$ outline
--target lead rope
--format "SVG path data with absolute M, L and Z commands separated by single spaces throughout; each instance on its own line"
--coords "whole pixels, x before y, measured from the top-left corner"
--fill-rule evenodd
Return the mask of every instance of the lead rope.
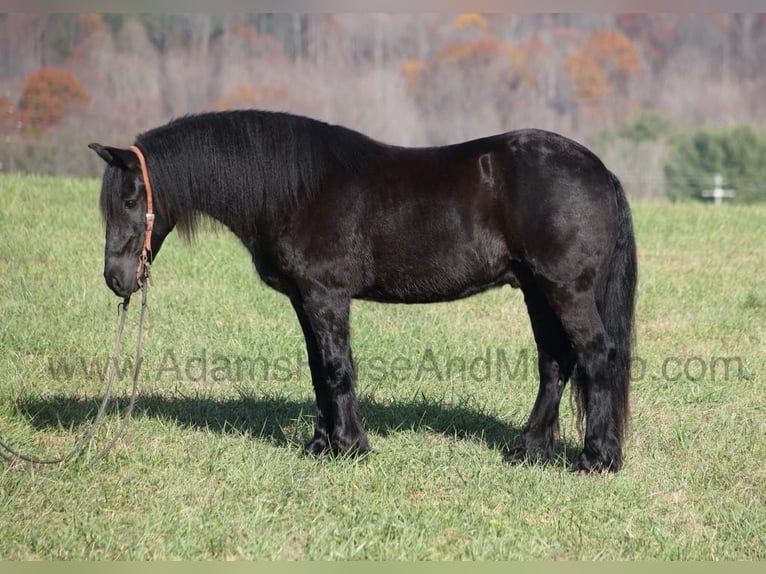
M 111 398 L 113 384 L 116 375 L 120 349 L 122 341 L 127 313 L 129 297 L 121 305 L 121 312 L 118 329 L 111 361 L 109 374 L 100 406 L 94 419 L 83 434 L 77 439 L 71 449 L 63 455 L 53 458 L 42 458 L 20 452 L 4 441 L 0 440 L 0 458 L 11 464 L 24 464 L 31 466 L 52 465 L 65 463 L 80 454 L 91 441 L 106 411 Z M 138 382 L 141 363 L 141 352 L 143 336 L 143 325 L 147 303 L 148 281 L 144 281 L 142 288 L 141 310 L 139 320 L 135 360 L 132 379 L 132 391 L 129 403 L 124 413 L 116 434 L 110 441 L 94 458 L 91 462 L 95 462 L 102 458 L 112 449 L 123 433 L 132 414 L 138 393 Z
M 154 223 L 153 196 L 145 159 L 140 149 L 136 146 L 131 146 L 130 150 L 136 154 L 141 168 L 146 194 L 146 227 L 143 246 L 136 273 L 138 283 L 142 292 L 135 356 L 132 379 L 132 389 L 131 396 L 116 433 L 112 438 L 92 460 L 91 463 L 98 461 L 112 449 L 124 432 L 132 414 L 138 394 L 138 382 L 142 357 L 143 328 L 147 302 L 148 285 L 151 281 L 151 237 Z M 126 297 L 121 304 L 121 314 L 109 374 L 104 393 L 104 397 L 94 420 L 80 438 L 76 440 L 72 448 L 63 455 L 55 458 L 41 458 L 18 451 L 0 439 L 0 458 L 11 464 L 24 464 L 31 466 L 60 464 L 68 461 L 80 454 L 93 438 L 110 401 L 113 384 L 116 374 L 119 355 L 130 297 Z
M 142 285 L 141 312 L 140 310 L 137 336 L 135 360 L 133 371 L 131 396 L 120 424 L 116 433 L 93 460 L 93 462 L 97 461 L 104 457 L 113 447 L 122 435 L 132 415 L 138 394 L 138 383 L 142 357 L 142 347 L 144 328 L 144 319 L 147 306 L 147 300 L 148 286 L 150 282 L 150 264 L 145 261 L 144 270 L 144 276 L 145 280 Z M 112 370 L 115 371 L 116 359 L 115 354 Z

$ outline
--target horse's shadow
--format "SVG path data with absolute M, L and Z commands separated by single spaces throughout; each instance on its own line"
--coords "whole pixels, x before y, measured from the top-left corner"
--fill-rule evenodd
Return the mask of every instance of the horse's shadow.
M 161 419 L 186 428 L 224 433 L 241 434 L 282 447 L 296 447 L 309 438 L 313 423 L 314 403 L 308 400 L 297 400 L 281 397 L 256 397 L 243 395 L 239 398 L 220 398 L 200 396 L 145 394 L 136 400 L 133 416 Z M 477 407 L 448 404 L 424 398 L 398 402 L 382 403 L 370 398 L 360 397 L 359 402 L 367 430 L 379 436 L 386 436 L 400 432 L 424 430 L 457 439 L 481 442 L 490 448 L 504 452 L 520 435 L 521 427 L 507 423 Z M 28 424 L 39 430 L 55 428 L 77 428 L 91 423 L 101 400 L 77 398 L 65 395 L 56 395 L 48 398 L 19 398 L 16 402 L 17 412 L 28 420 Z M 555 451 L 571 463 L 576 455 L 575 445 L 569 439 L 558 439 Z M 123 397 L 114 400 L 112 410 L 123 410 L 129 400 Z

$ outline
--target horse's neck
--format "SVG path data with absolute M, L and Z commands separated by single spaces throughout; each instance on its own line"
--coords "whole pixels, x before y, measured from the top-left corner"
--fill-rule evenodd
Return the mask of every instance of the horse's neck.
M 250 234 L 254 229 L 254 224 L 257 214 L 243 213 L 243 203 L 241 198 L 237 197 L 231 192 L 231 188 L 224 183 L 217 181 L 210 181 L 192 186 L 192 211 L 211 218 L 228 228 L 244 240 L 244 235 Z

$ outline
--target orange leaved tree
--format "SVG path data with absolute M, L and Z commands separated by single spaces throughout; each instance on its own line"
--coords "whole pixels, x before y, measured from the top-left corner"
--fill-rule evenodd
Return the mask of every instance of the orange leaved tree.
M 25 82 L 19 104 L 24 131 L 28 133 L 39 134 L 60 122 L 64 115 L 70 110 L 86 106 L 90 100 L 88 92 L 69 70 L 49 67 L 43 67 L 30 74 Z
M 595 33 L 590 36 L 584 48 L 585 53 L 599 62 L 615 85 L 620 89 L 624 89 L 628 79 L 631 75 L 639 72 L 641 68 L 640 56 L 636 47 L 626 35 L 620 32 L 611 30 L 604 30 Z
M 615 89 L 624 96 L 630 76 L 641 71 L 640 55 L 637 49 L 627 36 L 620 32 L 609 30 L 603 30 L 592 34 L 581 48 L 569 54 L 565 61 L 565 69 L 574 90 L 575 98 L 579 104 L 588 107 L 597 106 L 608 93 Z

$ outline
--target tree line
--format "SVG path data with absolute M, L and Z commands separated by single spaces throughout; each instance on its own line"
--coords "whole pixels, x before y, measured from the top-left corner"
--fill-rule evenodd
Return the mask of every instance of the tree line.
M 394 14 L 6 14 L 0 15 L 0 154 L 1 169 L 92 175 L 101 167 L 83 148 L 90 139 L 126 144 L 138 132 L 188 112 L 244 107 L 286 110 L 346 125 L 382 140 L 402 145 L 438 145 L 523 127 L 551 129 L 597 147 L 633 195 L 685 197 L 700 185 L 710 161 L 692 161 L 676 150 L 694 129 L 727 130 L 746 123 L 732 138 L 751 130 L 750 144 L 759 145 L 766 122 L 764 51 L 766 44 L 766 14 L 689 15 L 675 14 L 461 14 L 420 15 Z M 637 140 L 631 126 L 649 124 L 657 117 L 667 128 Z M 739 173 L 722 159 L 720 167 L 731 180 Z M 682 170 L 667 165 L 680 157 L 689 164 Z M 747 167 L 747 182 L 755 180 L 755 170 Z M 758 189 L 746 197 L 762 197 Z

